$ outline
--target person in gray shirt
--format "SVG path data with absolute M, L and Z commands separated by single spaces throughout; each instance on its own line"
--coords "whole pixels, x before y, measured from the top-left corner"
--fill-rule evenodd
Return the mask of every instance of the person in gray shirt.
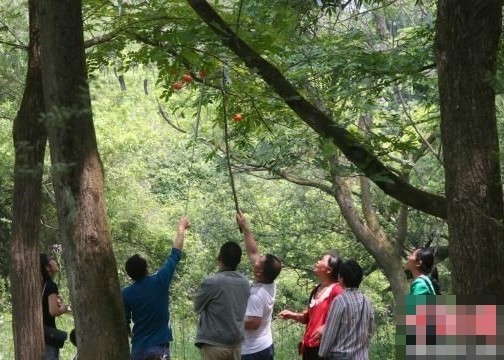
M 202 360 L 240 360 L 241 343 L 244 338 L 244 321 L 249 293 L 249 283 L 246 277 L 235 270 L 241 261 L 242 251 L 237 243 L 230 241 L 222 245 L 217 259 L 219 266 L 219 271 L 205 279 L 198 290 L 194 298 L 194 309 L 199 316 L 198 326 L 195 343 L 200 350 Z

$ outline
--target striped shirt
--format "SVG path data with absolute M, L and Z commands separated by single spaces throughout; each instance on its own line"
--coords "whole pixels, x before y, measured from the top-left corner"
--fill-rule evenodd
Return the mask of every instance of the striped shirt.
M 361 292 L 358 288 L 346 288 L 342 295 L 335 298 L 330 308 L 327 320 L 319 351 L 319 357 L 329 357 L 331 353 L 342 353 L 347 355 L 354 360 L 368 360 L 368 348 L 371 337 L 374 330 L 374 317 L 373 308 L 370 301 Z

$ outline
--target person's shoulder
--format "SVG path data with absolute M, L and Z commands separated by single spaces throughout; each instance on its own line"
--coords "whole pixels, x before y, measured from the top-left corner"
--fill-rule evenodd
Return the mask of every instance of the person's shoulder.
M 276 285 L 273 281 L 273 283 L 265 284 L 260 284 L 260 287 L 258 291 L 258 294 L 261 296 L 270 298 L 275 296 L 276 292 Z
M 211 274 L 205 277 L 202 282 L 203 284 L 208 285 L 219 281 L 220 277 L 220 273 L 213 273 L 215 274 Z
M 56 292 L 57 294 L 58 290 L 58 287 L 56 283 L 52 280 L 48 280 L 46 283 L 45 288 L 45 292 L 50 294 Z
M 274 283 L 269 284 L 254 282 L 250 288 L 250 296 L 256 296 L 260 298 L 270 298 L 274 296 L 276 287 L 275 289 Z
M 237 279 L 239 281 L 244 281 L 248 284 L 249 282 L 246 276 L 240 272 L 239 272 L 235 270 L 231 271 L 223 271 L 218 273 L 218 274 L 222 274 L 223 277 L 228 277 Z
M 124 301 L 128 300 L 135 296 L 135 293 L 139 291 L 134 289 L 138 288 L 134 285 L 136 285 L 136 283 L 132 283 L 128 285 L 121 289 L 121 294 Z
M 334 296 L 340 295 L 345 291 L 339 282 L 335 282 L 331 291 L 331 294 Z
M 250 286 L 250 283 L 247 277 L 243 274 L 237 271 L 232 271 L 234 277 L 235 275 L 235 280 L 240 286 L 249 290 Z
M 125 286 L 121 289 L 121 293 L 124 295 L 127 294 L 131 292 L 134 284 L 129 284 Z
M 421 277 L 417 277 L 411 284 L 410 289 L 410 294 L 413 295 L 427 295 L 431 294 L 431 292 L 425 280 L 424 281 Z

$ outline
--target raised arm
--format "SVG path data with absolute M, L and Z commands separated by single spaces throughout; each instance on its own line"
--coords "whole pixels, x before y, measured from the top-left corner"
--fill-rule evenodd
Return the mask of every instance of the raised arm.
M 189 227 L 189 220 L 185 217 L 181 217 L 179 221 L 178 229 L 176 237 L 172 247 L 173 247 L 170 255 L 165 263 L 159 270 L 155 275 L 162 284 L 166 286 L 169 286 L 172 280 L 176 267 L 179 262 L 181 258 L 181 251 L 183 247 L 185 232 Z
M 189 227 L 190 226 L 187 217 L 181 217 L 179 221 L 178 229 L 175 241 L 174 240 L 173 248 L 177 249 L 182 250 L 184 242 L 184 238 L 185 232 Z
M 248 255 L 252 265 L 255 266 L 259 263 L 260 257 L 258 246 L 256 241 L 244 216 L 241 212 L 237 212 L 236 219 L 238 226 L 242 229 L 246 248 L 247 255 Z

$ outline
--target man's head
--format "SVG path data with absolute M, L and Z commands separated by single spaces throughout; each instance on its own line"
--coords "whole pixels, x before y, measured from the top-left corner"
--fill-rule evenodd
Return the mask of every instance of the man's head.
M 281 262 L 279 258 L 271 254 L 267 254 L 260 257 L 259 263 L 254 266 L 254 273 L 256 281 L 262 283 L 268 284 L 273 283 L 280 273 L 282 268 Z
M 140 254 L 136 254 L 127 259 L 125 264 L 125 268 L 126 272 L 130 278 L 134 281 L 140 280 L 148 274 L 147 266 L 147 262 Z
M 349 260 L 341 263 L 339 271 L 339 282 L 346 288 L 359 288 L 361 282 L 363 278 L 363 270 L 357 262 L 353 260 Z
M 237 243 L 232 241 L 228 241 L 221 246 L 218 257 L 218 261 L 226 268 L 233 270 L 236 270 L 237 266 L 241 262 L 242 252 L 241 248 Z

